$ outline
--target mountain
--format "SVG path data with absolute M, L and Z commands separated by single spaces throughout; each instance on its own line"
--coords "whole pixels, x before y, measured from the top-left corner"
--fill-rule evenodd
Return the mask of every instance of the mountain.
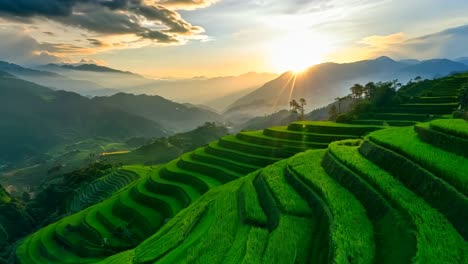
M 455 59 L 456 62 L 458 62 L 462 63 L 466 65 L 468 65 L 468 57 L 463 57 Z
M 404 73 L 414 74 L 418 74 L 423 76 L 427 78 L 428 77 L 442 77 L 454 72 L 464 71 L 468 71 L 468 66 L 460 62 L 457 62 L 446 59 L 434 59 L 432 60 L 427 60 L 417 64 L 409 66 L 403 69 Z
M 0 61 L 0 71 L 7 72 L 22 79 L 58 90 L 70 91 L 79 93 L 83 95 L 107 95 L 119 92 L 118 90 L 107 88 L 86 79 L 78 80 L 57 73 L 44 70 L 40 70 L 23 67 L 15 64 L 2 61 Z
M 57 91 L 17 78 L 10 74 L 3 72 L 0 76 L 0 114 L 2 122 L 0 122 L 0 164 L 18 161 L 43 156 L 50 148 L 64 143 L 77 141 L 92 137 L 104 137 L 117 140 L 122 140 L 134 136 L 142 136 L 153 137 L 166 135 L 166 131 L 157 123 L 140 116 L 117 109 L 102 105 L 90 99 L 74 93 L 62 91 Z
M 421 62 L 420 60 L 414 59 L 407 59 L 403 60 L 399 60 L 399 62 L 400 62 L 413 65 L 413 64 L 417 64 Z
M 286 125 L 298 119 L 298 115 L 287 110 L 282 110 L 275 113 L 268 115 L 263 116 L 255 117 L 239 125 L 234 128 L 234 132 L 238 132 L 244 130 L 259 130 L 267 128 L 273 126 L 279 126 Z
M 99 105 L 115 108 L 157 122 L 167 128 L 178 132 L 191 130 L 206 122 L 220 122 L 222 119 L 220 115 L 215 112 L 202 108 L 188 104 L 183 104 L 175 103 L 160 96 L 138 95 L 119 93 L 109 97 L 96 97 L 91 100 Z
M 104 163 L 129 165 L 136 164 L 140 164 L 151 165 L 167 163 L 169 161 L 176 158 L 186 152 L 192 151 L 224 136 L 228 133 L 228 129 L 226 127 L 208 122 L 188 132 L 180 133 L 164 138 L 159 138 L 147 143 L 128 153 L 113 155 L 101 156 L 100 161 Z
M 468 66 L 461 63 L 443 59 L 428 60 L 417 63 L 397 62 L 388 57 L 381 57 L 374 60 L 368 60 L 342 64 L 334 63 L 325 63 L 314 66 L 301 73 L 286 72 L 276 79 L 265 84 L 261 87 L 239 99 L 230 106 L 224 115 L 227 120 L 237 123 L 241 123 L 255 116 L 263 116 L 289 107 L 289 100 L 294 99 L 305 98 L 307 102 L 307 109 L 313 109 L 326 105 L 338 97 L 343 96 L 349 93 L 349 87 L 356 83 L 366 83 L 372 81 L 387 81 L 397 79 L 401 82 L 405 82 L 417 76 L 424 78 L 431 78 L 444 76 L 453 72 L 468 71 Z
M 115 94 L 120 91 L 126 93 L 156 95 L 175 101 L 184 103 L 188 102 L 195 105 L 205 105 L 214 109 L 219 112 L 226 110 L 225 108 L 236 100 L 251 92 L 266 82 L 276 78 L 276 74 L 250 72 L 239 76 L 232 76 L 211 78 L 199 77 L 188 79 L 160 79 L 162 80 L 149 79 L 134 73 L 97 65 L 93 64 L 49 64 L 36 67 L 38 70 L 52 72 L 76 80 L 85 80 L 97 84 L 100 88 L 95 90 L 91 95 L 104 96 Z M 83 91 L 77 89 L 76 92 L 83 94 Z
M 128 71 L 123 71 L 104 66 L 93 64 L 49 64 L 44 67 L 54 68 L 57 67 L 65 69 L 83 71 L 99 72 L 116 73 L 124 74 L 137 75 L 133 73 Z
M 94 64 L 49 64 L 45 65 L 37 66 L 36 69 L 52 72 L 77 80 L 86 80 L 94 83 L 105 89 L 112 91 L 101 95 L 111 95 L 119 92 L 130 91 L 136 87 L 137 87 L 154 82 L 155 80 L 145 78 L 137 74 L 131 72 L 119 70 Z
M 261 130 L 269 127 L 276 126 L 283 126 L 298 120 L 299 115 L 290 111 L 286 110 L 281 110 L 277 112 L 270 115 L 255 117 L 241 124 L 236 124 L 233 130 L 234 132 L 238 132 L 242 130 Z M 305 114 L 305 120 L 320 121 L 324 121 L 329 120 L 329 114 L 332 107 L 335 106 L 337 110 L 339 109 L 340 113 L 344 113 L 348 111 L 351 107 L 354 99 L 348 98 L 342 98 L 340 102 L 336 101 L 333 102 L 324 107 L 319 108 L 314 110 L 309 113 Z
M 181 80 L 161 80 L 155 81 L 139 86 L 134 86 L 124 91 L 131 93 L 157 95 L 179 102 L 189 102 L 193 104 L 201 104 L 209 106 L 221 112 L 227 109 L 225 107 L 231 104 L 238 99 L 251 92 L 266 82 L 275 78 L 279 75 L 266 73 L 255 73 L 251 72 L 243 75 L 211 78 L 200 78 Z

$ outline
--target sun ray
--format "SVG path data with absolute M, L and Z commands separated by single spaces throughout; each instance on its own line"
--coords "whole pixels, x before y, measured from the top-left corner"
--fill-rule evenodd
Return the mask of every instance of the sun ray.
M 292 97 L 294 90 L 297 78 L 298 73 L 294 73 L 293 76 L 294 76 L 293 79 L 293 83 L 292 83 L 289 95 L 288 103 L 289 102 L 292 100 Z
M 273 106 L 275 110 L 279 104 L 279 102 L 281 98 L 281 96 L 285 90 L 288 86 L 291 81 L 294 77 L 294 73 L 293 75 L 292 73 L 288 80 L 285 84 L 281 89 L 277 97 L 276 98 L 275 102 Z M 289 104 L 289 101 L 288 102 Z

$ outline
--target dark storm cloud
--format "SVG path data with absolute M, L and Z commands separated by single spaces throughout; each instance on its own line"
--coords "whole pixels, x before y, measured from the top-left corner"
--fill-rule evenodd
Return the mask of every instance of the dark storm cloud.
M 149 1 L 135 0 L 2 0 L 0 3 L 0 15 L 4 17 L 17 20 L 19 19 L 26 20 L 34 17 L 47 18 L 61 23 L 67 25 L 81 28 L 98 33 L 109 34 L 134 34 L 143 38 L 154 40 L 163 43 L 172 43 L 177 42 L 177 37 L 181 35 L 185 36 L 194 35 L 204 31 L 202 28 L 192 25 L 181 17 L 179 13 L 169 9 L 163 4 L 173 5 L 177 4 L 194 5 L 204 5 L 213 1 L 152 1 L 156 4 L 148 4 Z M 148 22 L 153 24 L 153 26 L 148 26 Z

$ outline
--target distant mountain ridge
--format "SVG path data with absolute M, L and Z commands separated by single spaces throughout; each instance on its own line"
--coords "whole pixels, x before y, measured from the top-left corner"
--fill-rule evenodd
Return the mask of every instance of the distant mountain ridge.
M 55 91 L 43 86 L 17 78 L 10 74 L 0 72 L 0 114 L 2 122 L 0 122 L 0 163 L 7 162 L 16 162 L 21 160 L 42 157 L 50 148 L 60 144 L 67 143 L 94 137 L 104 137 L 117 140 L 123 140 L 134 136 L 157 137 L 169 134 L 160 124 L 140 116 L 118 109 L 102 105 L 90 99 L 74 93 L 62 91 Z
M 158 95 L 178 102 L 186 102 L 197 105 L 200 104 L 208 106 L 220 112 L 224 111 L 228 105 L 232 104 L 236 100 L 249 93 L 265 83 L 277 77 L 278 74 L 249 72 L 238 76 L 229 76 L 209 78 L 197 78 L 177 80 L 155 80 L 139 86 L 133 86 L 123 91 L 138 94 Z
M 224 115 L 227 119 L 236 122 L 243 122 L 253 117 L 273 113 L 289 107 L 288 104 L 291 99 L 305 98 L 308 102 L 307 109 L 319 108 L 328 104 L 338 97 L 343 96 L 349 93 L 349 88 L 355 83 L 386 81 L 397 79 L 401 82 L 405 82 L 417 76 L 424 78 L 442 77 L 454 72 L 468 71 L 468 65 L 446 59 L 436 59 L 418 62 L 414 60 L 397 61 L 385 56 L 372 60 L 367 60 L 344 64 L 332 63 L 325 63 L 314 66 L 301 73 L 286 72 L 276 79 L 266 83 L 261 87 L 239 99 L 230 106 Z
M 468 57 L 461 57 L 454 60 L 461 63 L 462 63 L 466 65 L 468 65 Z
M 8 62 L 0 61 L 0 71 L 7 72 L 22 79 L 44 86 L 58 90 L 70 91 L 79 93 L 83 95 L 107 95 L 119 92 L 118 90 L 105 87 L 86 79 L 78 80 L 68 77 L 56 72 L 49 71 L 45 68 L 36 69 L 28 68 Z
M 100 72 L 117 73 L 124 74 L 139 75 L 128 71 L 123 71 L 104 66 L 99 65 L 95 64 L 48 64 L 43 67 L 48 68 L 46 67 L 52 68 L 56 67 L 73 70 L 84 71 Z
M 160 96 L 138 95 L 122 93 L 120 93 L 107 97 L 96 97 L 92 99 L 97 104 L 122 110 L 145 118 L 157 122 L 165 127 L 165 128 L 179 132 L 184 132 L 195 128 L 206 122 L 219 122 L 223 119 L 220 115 L 213 111 L 189 104 L 180 104 L 166 99 Z

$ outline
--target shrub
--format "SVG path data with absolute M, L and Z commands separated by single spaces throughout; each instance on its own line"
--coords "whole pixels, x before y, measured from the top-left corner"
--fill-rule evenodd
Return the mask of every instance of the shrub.
M 337 119 L 336 117 L 336 122 L 339 123 L 349 123 L 353 121 L 356 117 L 353 115 L 348 113 L 346 114 L 342 114 L 338 115 Z
M 468 111 L 466 111 L 458 110 L 454 112 L 453 115 L 454 118 L 460 118 L 466 120 L 468 120 Z

